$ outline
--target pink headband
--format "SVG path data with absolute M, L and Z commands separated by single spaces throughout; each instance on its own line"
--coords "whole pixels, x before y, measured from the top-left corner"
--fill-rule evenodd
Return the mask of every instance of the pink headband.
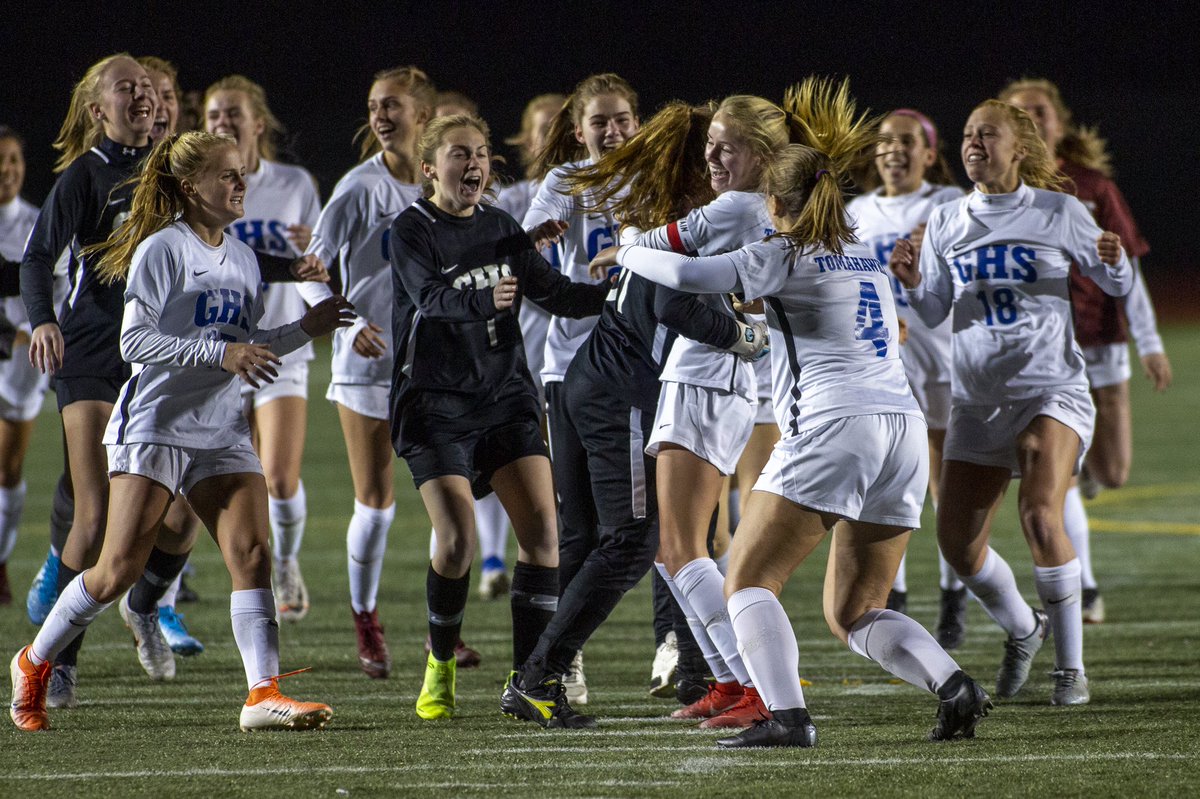
M 921 126 L 926 137 L 929 148 L 935 150 L 937 149 L 938 139 L 935 126 L 929 118 L 920 112 L 912 109 L 903 108 L 892 111 L 890 115 L 897 116 L 903 116 L 912 118 L 918 121 Z

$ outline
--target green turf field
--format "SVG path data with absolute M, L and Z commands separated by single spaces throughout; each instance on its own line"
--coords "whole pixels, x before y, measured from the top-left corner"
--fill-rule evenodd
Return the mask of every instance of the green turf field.
M 246 686 L 228 620 L 228 578 L 212 541 L 202 539 L 194 555 L 201 603 L 180 607 L 209 651 L 180 661 L 176 681 L 159 685 L 145 678 L 115 610 L 93 624 L 80 659 L 80 708 L 51 713 L 52 732 L 26 735 L 0 721 L 0 796 L 651 796 L 1195 796 L 1200 704 L 1200 469 L 1196 468 L 1194 412 L 1200 392 L 1200 328 L 1175 328 L 1165 331 L 1177 382 L 1166 396 L 1152 396 L 1138 374 L 1133 383 L 1136 459 L 1130 486 L 1092 502 L 1095 563 L 1110 620 L 1086 630 L 1085 651 L 1093 703 L 1080 709 L 1049 707 L 1051 646 L 1040 655 L 1027 689 L 1015 700 L 998 704 L 971 742 L 926 743 L 935 712 L 934 698 L 893 681 L 872 663 L 845 650 L 826 630 L 819 606 L 824 553 L 800 568 L 784 597 L 800 639 L 802 673 L 814 683 L 805 692 L 821 736 L 816 750 L 721 752 L 712 746 L 716 735 L 664 718 L 676 705 L 645 693 L 653 651 L 648 586 L 634 590 L 586 648 L 586 670 L 598 731 L 548 731 L 501 717 L 496 706 L 510 656 L 507 603 L 471 600 L 463 635 L 486 656 L 482 668 L 459 674 L 459 717 L 448 723 L 421 722 L 412 712 L 424 665 L 424 581 L 429 524 L 402 466 L 380 606 L 395 664 L 391 680 L 371 681 L 359 672 L 347 596 L 344 533 L 353 500 L 339 429 L 332 409 L 322 399 L 312 404 L 305 474 L 310 516 L 301 559 L 314 605 L 306 621 L 282 629 L 282 669 L 312 666 L 313 672 L 286 682 L 287 693 L 331 703 L 336 718 L 323 732 L 246 735 L 236 725 Z M 5 661 L 36 632 L 24 613 L 24 592 L 45 553 L 49 495 L 61 465 L 57 415 L 47 405 L 28 460 L 29 501 L 21 538 L 10 564 L 15 604 L 0 610 L 0 655 Z M 931 627 L 936 617 L 936 566 L 931 528 L 914 536 L 909 562 L 910 612 Z M 956 657 L 989 688 L 1002 653 L 1002 634 L 973 605 L 967 644 Z M 994 538 L 1030 599 L 1034 597 L 1030 557 L 1019 535 L 1010 499 Z M 313 369 L 312 395 L 323 396 L 328 373 L 326 348 Z

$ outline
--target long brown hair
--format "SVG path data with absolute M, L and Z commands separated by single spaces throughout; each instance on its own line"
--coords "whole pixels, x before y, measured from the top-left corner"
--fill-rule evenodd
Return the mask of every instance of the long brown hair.
M 371 85 L 385 80 L 396 84 L 415 101 L 418 112 L 424 111 L 426 120 L 433 116 L 437 92 L 432 82 L 426 73 L 418 67 L 410 65 L 382 70 L 374 75 Z M 360 163 L 367 160 L 381 149 L 378 139 L 374 136 L 368 119 L 355 133 L 353 140 L 360 148 Z
M 181 184 L 183 180 L 195 181 L 203 172 L 213 153 L 222 148 L 236 148 L 236 142 L 231 138 L 201 131 L 190 131 L 165 137 L 153 148 L 140 175 L 128 180 L 135 185 L 128 218 L 103 242 L 89 246 L 82 251 L 85 256 L 101 253 L 95 269 L 97 276 L 108 284 L 126 279 L 135 250 L 146 238 L 173 223 L 185 210 L 185 197 Z
M 70 100 L 67 114 L 52 147 L 61 153 L 52 171 L 56 173 L 64 171 L 72 162 L 99 143 L 103 135 L 102 123 L 89 112 L 88 105 L 99 101 L 102 91 L 101 83 L 107 70 L 117 61 L 124 59 L 135 60 L 128 52 L 119 52 L 102 59 L 91 66 L 73 89 Z
M 1043 93 L 1055 109 L 1063 129 L 1063 138 L 1057 145 L 1055 155 L 1078 165 L 1098 171 L 1110 178 L 1113 173 L 1105 139 L 1101 138 L 1096 128 L 1079 125 L 1073 121 L 1072 114 L 1065 104 L 1058 86 L 1047 79 L 1037 78 L 1024 78 L 1009 83 L 998 95 L 1000 100 L 1007 102 L 1018 92 L 1031 90 Z
M 579 83 L 563 105 L 551 124 L 543 149 L 535 156 L 532 168 L 532 176 L 541 180 L 555 167 L 568 162 L 580 160 L 587 155 L 586 147 L 576 140 L 575 127 L 582 124 L 584 111 L 588 102 L 599 95 L 616 94 L 627 101 L 634 116 L 638 116 L 638 96 L 630 84 L 614 73 L 603 73 L 590 76 Z

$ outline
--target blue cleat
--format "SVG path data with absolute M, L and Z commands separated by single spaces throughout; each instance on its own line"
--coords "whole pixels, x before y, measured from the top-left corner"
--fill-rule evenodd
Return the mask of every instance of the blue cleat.
M 173 652 L 182 656 L 193 656 L 202 653 L 205 648 L 203 644 L 189 633 L 183 620 L 183 616 L 177 613 L 174 607 L 160 607 L 158 609 L 158 623 L 164 637 Z
M 58 597 L 57 581 L 61 559 L 51 551 L 35 577 L 27 595 L 26 606 L 28 617 L 33 624 L 40 626 L 45 622 Z

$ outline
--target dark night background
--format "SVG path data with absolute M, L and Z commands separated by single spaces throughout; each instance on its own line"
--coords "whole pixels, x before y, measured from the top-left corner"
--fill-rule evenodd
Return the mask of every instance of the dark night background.
M 20 129 L 28 140 L 26 198 L 40 204 L 53 181 L 51 142 L 63 118 L 72 86 L 92 62 L 115 50 L 163 56 L 177 64 L 184 89 L 202 89 L 225 73 L 240 72 L 265 86 L 271 106 L 289 130 L 292 153 L 319 178 L 323 198 L 357 158 L 350 139 L 365 116 L 366 94 L 375 71 L 412 62 L 426 70 L 439 88 L 462 90 L 477 100 L 497 142 L 517 129 L 520 111 L 529 97 L 547 91 L 566 91 L 593 71 L 617 71 L 641 93 L 643 117 L 672 97 L 696 101 L 752 92 L 778 101 L 785 86 L 812 72 L 849 76 L 861 108 L 921 108 L 938 123 L 955 167 L 960 128 L 974 103 L 993 95 L 1011 78 L 1040 75 L 1058 83 L 1077 120 L 1098 126 L 1109 142 L 1120 185 L 1153 249 L 1146 270 L 1160 306 L 1196 283 L 1195 229 L 1200 221 L 1193 164 L 1200 147 L 1195 9 L 1185 4 L 1038 3 L 787 3 L 783 2 L 571 3 L 485 2 L 361 3 L 84 3 L 8 5 L 0 40 L 6 80 L 0 95 L 0 121 Z

